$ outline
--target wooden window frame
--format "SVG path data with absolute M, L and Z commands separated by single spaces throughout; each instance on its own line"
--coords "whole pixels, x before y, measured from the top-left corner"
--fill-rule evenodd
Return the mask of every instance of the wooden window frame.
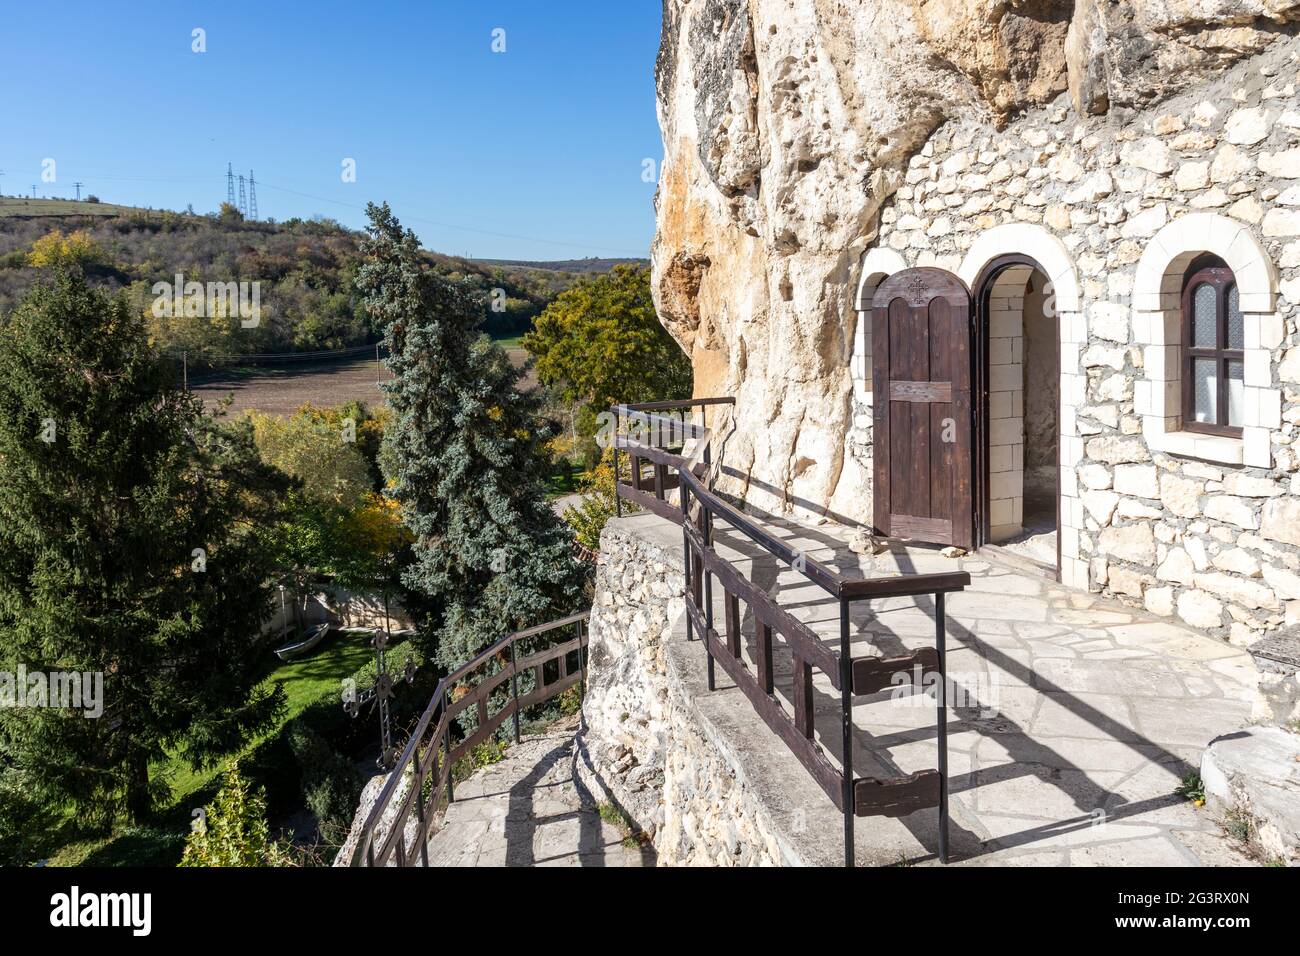
M 1244 349 L 1226 347 L 1228 332 L 1227 295 L 1237 283 L 1231 269 L 1217 257 L 1205 256 L 1194 261 L 1185 276 L 1181 299 L 1183 343 L 1181 360 L 1182 376 L 1182 429 L 1186 431 L 1240 439 L 1243 433 L 1242 426 L 1228 425 L 1228 364 L 1231 360 L 1244 363 Z M 1193 375 L 1194 359 L 1213 359 L 1216 363 L 1216 423 L 1198 422 L 1195 416 L 1195 381 Z M 1216 346 L 1212 348 L 1194 346 L 1194 290 L 1205 283 L 1215 288 L 1216 316 Z

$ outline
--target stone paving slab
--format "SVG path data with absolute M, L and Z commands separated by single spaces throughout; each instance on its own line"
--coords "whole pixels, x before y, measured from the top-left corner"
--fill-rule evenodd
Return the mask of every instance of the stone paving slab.
M 1175 792 L 1212 738 L 1241 729 L 1249 717 L 1258 672 L 1246 652 L 1179 624 L 973 555 L 947 559 L 934 549 L 910 548 L 863 556 L 848 549 L 848 532 L 833 525 L 811 527 L 771 518 L 764 523 L 791 546 L 851 577 L 966 570 L 973 579 L 968 590 L 946 597 L 949 676 L 967 693 L 966 705 L 949 710 L 952 839 L 956 861 L 966 865 L 1239 865 L 1251 863 L 1206 810 L 1196 809 Z M 855 768 L 861 773 L 902 774 L 936 766 L 934 703 L 922 698 L 921 706 L 886 692 L 855 705 Z M 717 535 L 719 550 L 790 612 L 838 649 L 839 614 L 835 600 L 722 524 Z M 933 597 L 902 597 L 853 605 L 853 654 L 897 655 L 934 641 Z M 932 809 L 903 819 L 859 818 L 856 825 L 859 862 L 936 863 L 937 830 Z M 834 764 L 840 762 L 839 695 L 820 673 L 814 680 L 818 741 Z M 791 668 L 777 650 L 776 691 L 792 706 Z M 746 659 L 753 668 L 753 621 L 746 607 L 743 630 Z M 738 694 L 720 672 L 718 694 Z M 721 619 L 720 588 L 715 588 L 715 619 Z
M 645 848 L 624 845 L 625 835 L 619 827 L 601 819 L 595 799 L 575 777 L 573 746 L 577 717 L 554 723 L 544 734 L 526 736 L 520 744 L 511 746 L 502 761 L 482 769 L 455 787 L 455 801 L 447 808 L 442 825 L 429 842 L 429 866 L 499 867 L 504 866 L 627 867 L 654 866 L 653 853 Z
M 768 525 L 809 556 L 848 574 L 872 575 L 963 569 L 973 576 L 970 589 L 947 598 L 949 673 L 966 697 L 948 713 L 953 865 L 1246 865 L 1251 863 L 1206 810 L 1198 810 L 1175 792 L 1211 740 L 1247 723 L 1257 672 L 1246 652 L 1173 622 L 973 556 L 953 560 L 923 548 L 866 556 L 852 553 L 843 530 L 771 521 Z M 649 850 L 625 847 L 621 830 L 601 821 L 589 793 L 573 779 L 572 728 L 558 727 L 509 750 L 505 759 L 460 785 L 443 828 L 430 842 L 432 865 L 638 866 L 655 864 Z M 706 691 L 702 646 L 686 641 L 681 620 L 664 648 L 698 714 L 725 741 L 777 821 L 808 862 L 833 866 L 841 860 L 839 814 L 720 670 L 716 692 Z M 859 775 L 894 776 L 936 766 L 934 704 L 924 696 L 883 694 L 858 699 L 854 763 Z M 718 549 L 751 579 L 775 595 L 781 606 L 837 647 L 840 620 L 830 597 L 747 541 L 719 527 Z M 906 597 L 855 605 L 852 620 L 853 654 L 895 655 L 934 641 L 933 599 Z M 903 818 L 858 818 L 855 845 L 859 864 L 937 865 L 937 814 L 929 809 Z M 820 674 L 813 684 L 817 741 L 834 764 L 840 762 L 839 695 Z M 777 691 L 791 707 L 791 665 L 779 639 L 774 669 Z M 753 665 L 753 619 L 744 607 L 743 651 Z M 721 588 L 715 588 L 715 617 L 721 619 Z

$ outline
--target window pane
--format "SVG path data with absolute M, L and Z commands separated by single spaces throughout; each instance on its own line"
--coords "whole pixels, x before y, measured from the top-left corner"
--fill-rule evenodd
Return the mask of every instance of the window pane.
M 1193 292 L 1193 328 L 1192 343 L 1194 347 L 1218 348 L 1217 333 L 1217 314 L 1216 289 L 1211 285 L 1202 282 Z
M 1244 328 L 1243 317 L 1239 307 L 1238 289 L 1234 283 L 1229 289 L 1227 295 L 1227 331 L 1228 337 L 1227 348 L 1238 349 L 1244 348 Z
M 1242 409 L 1244 397 L 1244 365 L 1242 361 L 1232 360 L 1227 363 L 1228 409 L 1228 425 L 1239 427 L 1242 423 Z
M 1193 381 L 1193 411 L 1196 422 L 1213 424 L 1217 423 L 1217 376 L 1216 371 L 1217 359 L 1195 358 L 1192 363 Z

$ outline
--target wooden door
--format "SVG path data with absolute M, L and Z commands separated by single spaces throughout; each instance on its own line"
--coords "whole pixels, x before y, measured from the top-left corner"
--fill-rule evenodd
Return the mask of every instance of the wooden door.
M 873 298 L 874 488 L 874 520 L 878 534 L 973 548 L 973 499 L 971 369 L 971 298 L 959 277 L 938 268 L 915 268 L 894 274 L 880 284 Z

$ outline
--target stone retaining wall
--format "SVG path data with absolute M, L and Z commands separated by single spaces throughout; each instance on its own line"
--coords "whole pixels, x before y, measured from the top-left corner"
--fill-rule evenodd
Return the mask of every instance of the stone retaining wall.
M 780 820 L 763 796 L 767 781 L 754 778 L 764 772 L 746 758 L 744 739 L 718 728 L 738 725 L 728 720 L 730 703 L 717 696 L 701 701 L 704 684 L 704 655 L 700 643 L 685 641 L 681 536 L 676 528 L 648 514 L 609 521 L 602 535 L 596 594 L 591 616 L 589 676 L 578 756 L 579 769 L 592 793 L 621 807 L 651 837 L 659 862 L 666 865 L 824 865 L 835 860 L 817 858 L 786 835 L 801 828 L 799 820 Z

